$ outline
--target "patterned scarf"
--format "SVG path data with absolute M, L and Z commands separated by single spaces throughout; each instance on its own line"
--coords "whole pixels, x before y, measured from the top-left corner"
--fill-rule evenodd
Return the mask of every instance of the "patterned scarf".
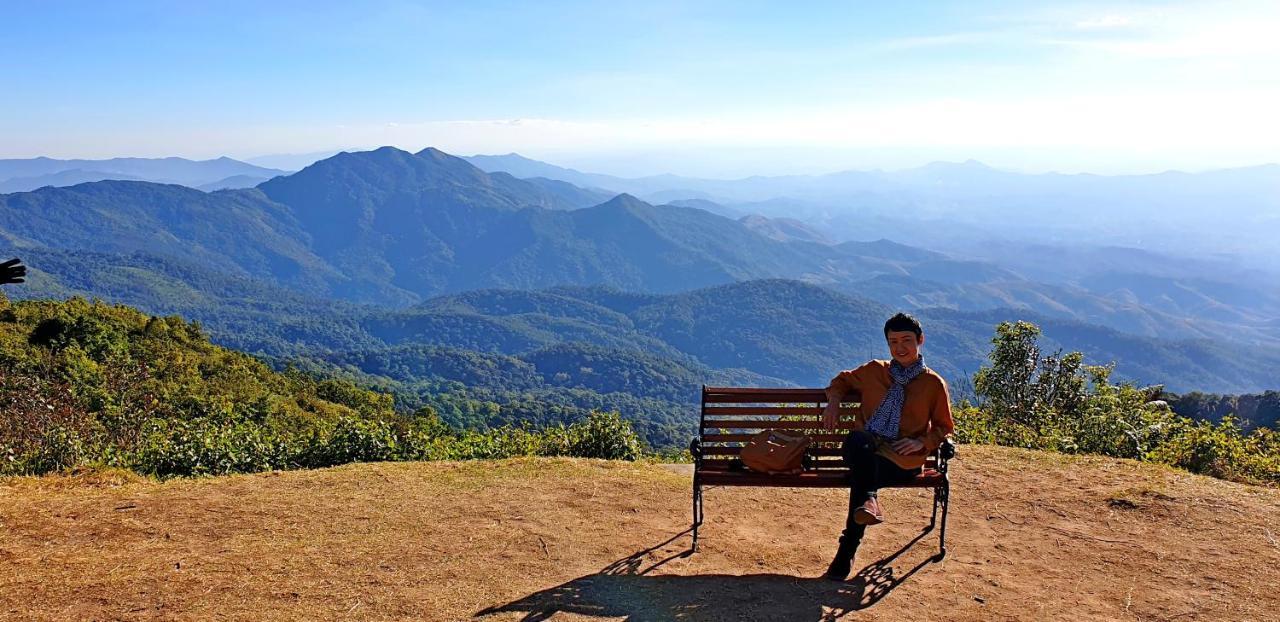
M 900 420 L 905 399 L 905 387 L 908 383 L 926 370 L 922 356 L 909 367 L 904 368 L 895 360 L 891 362 L 889 370 L 892 380 L 891 387 L 881 403 L 866 425 L 866 430 L 888 440 L 897 440 L 899 435 Z

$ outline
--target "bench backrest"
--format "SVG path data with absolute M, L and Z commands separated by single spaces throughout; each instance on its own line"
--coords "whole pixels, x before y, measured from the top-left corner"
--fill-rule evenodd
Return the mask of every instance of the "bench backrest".
M 856 392 L 844 397 L 840 410 L 841 415 L 836 431 L 828 432 L 822 427 L 822 413 L 827 404 L 824 388 L 756 388 L 703 386 L 699 436 L 704 464 L 713 467 L 717 462 L 725 463 L 738 457 L 745 442 L 762 429 L 774 429 L 806 434 L 814 441 L 809 451 L 815 469 L 844 468 L 840 455 L 840 445 L 853 426 L 860 396 Z

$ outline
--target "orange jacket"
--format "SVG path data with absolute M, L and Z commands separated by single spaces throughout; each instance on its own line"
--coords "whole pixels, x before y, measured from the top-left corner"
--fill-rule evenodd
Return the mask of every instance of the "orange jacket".
M 915 438 L 925 444 L 922 452 L 909 455 L 898 454 L 886 443 L 879 445 L 878 452 L 906 470 L 923 466 L 926 456 L 933 452 L 954 430 L 948 388 L 943 378 L 931 370 L 926 370 L 906 385 L 906 393 L 899 426 L 901 438 Z M 876 411 L 891 387 L 892 381 L 889 371 L 890 360 L 873 360 L 855 369 L 843 371 L 833 378 L 826 390 L 827 402 L 840 402 L 851 390 L 861 393 L 861 401 L 855 419 L 854 430 L 862 430 L 868 420 Z

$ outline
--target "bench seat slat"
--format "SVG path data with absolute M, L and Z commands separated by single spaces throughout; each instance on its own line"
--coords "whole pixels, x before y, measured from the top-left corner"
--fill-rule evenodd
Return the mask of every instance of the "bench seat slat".
M 789 421 L 767 420 L 706 420 L 703 424 L 706 430 L 721 429 L 777 429 L 822 431 L 823 427 L 820 421 Z M 855 420 L 842 420 L 837 423 L 837 429 L 848 430 L 854 428 Z
M 712 407 L 704 407 L 703 414 L 707 417 L 713 417 L 760 416 L 764 415 L 773 416 L 807 416 L 816 419 L 820 419 L 824 408 L 815 406 L 724 406 Z M 855 416 L 859 408 L 850 406 L 842 406 L 839 413 L 843 416 Z
M 728 463 L 739 462 L 738 454 L 713 454 L 713 456 L 703 456 L 703 467 L 700 471 L 711 470 L 716 470 L 716 468 L 728 468 Z M 845 468 L 845 458 L 836 453 L 813 456 L 815 468 Z M 938 467 L 938 458 L 930 456 L 924 459 L 924 466 L 925 470 Z
M 765 388 L 753 388 L 719 389 L 712 387 L 705 387 L 703 393 L 703 403 L 827 403 L 827 398 L 823 389 Z M 844 402 L 859 402 L 860 394 L 854 390 L 842 397 Z
M 723 446 L 715 445 L 713 446 L 705 446 L 701 449 L 703 456 L 736 456 L 740 454 L 742 446 Z M 810 455 L 819 456 L 841 456 L 841 450 L 837 447 L 812 447 L 807 450 Z
M 773 387 L 720 387 L 704 386 L 703 390 L 704 394 L 713 395 L 720 395 L 724 394 L 737 395 L 762 394 L 777 394 L 795 397 L 809 398 L 814 397 L 825 399 L 825 389 L 813 388 Z
M 776 393 L 759 393 L 757 394 L 704 394 L 703 399 L 704 403 L 710 404 L 714 403 L 727 404 L 739 403 L 744 404 L 754 403 L 759 404 L 826 404 L 826 396 L 801 396 Z
M 729 442 L 743 442 L 748 441 L 756 435 L 749 433 L 734 434 L 730 433 L 723 434 L 709 433 L 701 437 L 704 443 Z M 834 434 L 815 434 L 809 436 L 815 443 L 841 443 L 846 438 L 845 434 Z
M 847 469 L 830 469 L 810 471 L 795 475 L 771 475 L 745 471 L 734 471 L 703 467 L 698 477 L 703 485 L 741 485 L 775 487 L 844 488 L 848 488 Z M 924 472 L 909 483 L 891 487 L 914 488 L 933 488 L 944 484 L 944 477 L 937 472 L 930 470 Z
M 698 471 L 717 470 L 728 470 L 731 463 L 740 463 L 737 455 L 723 454 L 725 455 L 704 455 L 703 460 L 703 467 Z M 843 458 L 836 452 L 835 454 L 814 456 L 813 467 L 820 470 L 835 469 L 845 469 Z M 926 471 L 937 468 L 937 459 L 933 456 L 928 456 L 923 466 Z

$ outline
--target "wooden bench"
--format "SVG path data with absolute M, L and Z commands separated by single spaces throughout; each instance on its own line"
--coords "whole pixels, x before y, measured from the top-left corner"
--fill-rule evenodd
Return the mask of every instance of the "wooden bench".
M 826 432 L 821 421 L 826 402 L 825 389 L 805 388 L 744 388 L 703 386 L 699 433 L 689 446 L 695 465 L 693 483 L 693 551 L 697 550 L 698 531 L 703 521 L 703 486 L 742 486 L 840 488 L 849 487 L 848 472 L 841 457 L 841 443 L 853 426 L 858 394 L 847 395 L 842 401 L 840 421 L 835 432 Z M 814 442 L 807 451 L 806 468 L 802 473 L 793 475 L 769 475 L 746 470 L 738 457 L 743 444 L 762 429 L 779 429 L 808 434 Z M 954 444 L 949 440 L 927 459 L 922 472 L 913 481 L 896 487 L 933 488 L 933 513 L 925 533 L 935 528 L 940 510 L 939 550 L 934 559 L 941 560 L 945 555 L 945 530 L 949 499 L 948 461 L 955 453 Z

